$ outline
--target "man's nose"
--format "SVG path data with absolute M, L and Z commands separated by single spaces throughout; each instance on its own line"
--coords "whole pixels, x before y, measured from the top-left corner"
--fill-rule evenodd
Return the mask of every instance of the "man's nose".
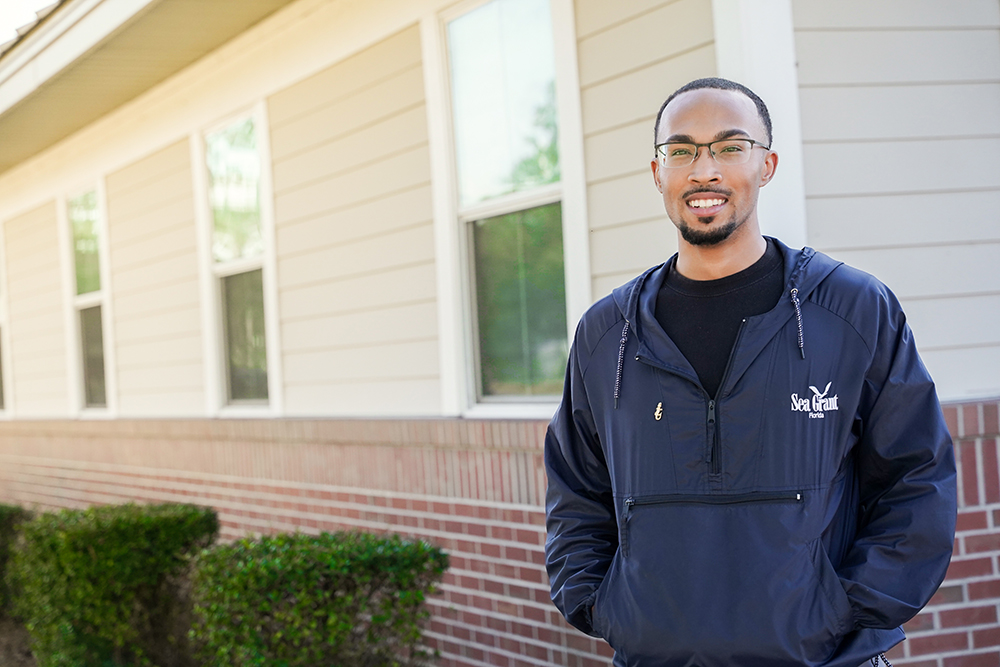
M 693 182 L 710 182 L 719 180 L 721 176 L 718 163 L 712 155 L 708 146 L 699 146 L 693 162 L 689 167 L 689 180 Z

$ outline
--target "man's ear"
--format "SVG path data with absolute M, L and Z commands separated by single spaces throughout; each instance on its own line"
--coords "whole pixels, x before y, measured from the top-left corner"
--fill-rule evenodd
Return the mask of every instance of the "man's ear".
M 778 154 L 773 151 L 769 151 L 765 159 L 764 165 L 761 176 L 760 187 L 762 187 L 768 183 L 773 177 L 777 168 L 778 162 Z
M 659 163 L 657 159 L 653 159 L 650 164 L 652 172 L 654 183 L 658 191 L 662 194 L 663 192 L 663 186 L 660 179 L 659 167 Z

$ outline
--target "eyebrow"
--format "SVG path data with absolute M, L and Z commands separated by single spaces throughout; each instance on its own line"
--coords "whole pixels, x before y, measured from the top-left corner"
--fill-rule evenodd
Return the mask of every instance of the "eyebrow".
M 749 133 L 740 129 L 728 129 L 720 132 L 716 134 L 712 141 L 717 141 L 729 138 L 735 136 L 741 136 L 750 137 Z M 691 136 L 682 134 L 676 134 L 669 137 L 664 143 L 697 143 Z

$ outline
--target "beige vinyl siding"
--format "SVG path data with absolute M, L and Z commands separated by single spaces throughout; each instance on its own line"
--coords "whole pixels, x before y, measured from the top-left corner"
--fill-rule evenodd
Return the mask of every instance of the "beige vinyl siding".
M 6 258 L 10 330 L 12 387 L 4 387 L 9 409 L 13 407 L 19 417 L 39 417 L 66 416 L 69 410 L 68 373 L 62 275 L 58 237 L 56 204 L 52 202 L 7 221 L 5 226 Z
M 189 142 L 180 141 L 107 176 L 110 264 L 112 277 L 119 411 L 122 416 L 189 416 L 203 414 L 205 406 L 195 220 Z
M 692 79 L 716 74 L 711 0 L 648 0 L 626 3 L 610 3 L 603 0 L 579 0 L 575 2 L 590 232 L 592 288 L 595 301 L 650 266 L 663 261 L 676 251 L 675 229 L 663 211 L 662 201 L 653 185 L 649 164 L 652 156 L 653 124 L 660 105 L 673 90 Z
M 395 415 L 434 414 L 440 410 L 435 265 L 427 127 L 419 29 L 414 25 L 269 98 L 273 168 L 285 410 L 288 415 Z
M 829 3 L 822 0 L 793 1 L 805 165 L 809 244 L 879 277 L 900 297 L 925 360 L 945 400 L 1000 394 L 1000 273 L 1000 231 L 996 211 L 1000 209 L 1000 163 L 994 157 L 1000 149 L 1000 6 L 995 0 L 907 1 Z

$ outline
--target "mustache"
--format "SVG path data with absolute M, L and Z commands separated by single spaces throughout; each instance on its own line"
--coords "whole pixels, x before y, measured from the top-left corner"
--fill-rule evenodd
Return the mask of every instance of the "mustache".
M 682 194 L 682 199 L 687 199 L 692 196 L 698 194 L 715 194 L 720 195 L 728 199 L 731 195 L 731 191 L 723 189 L 703 188 L 696 188 L 687 191 Z

